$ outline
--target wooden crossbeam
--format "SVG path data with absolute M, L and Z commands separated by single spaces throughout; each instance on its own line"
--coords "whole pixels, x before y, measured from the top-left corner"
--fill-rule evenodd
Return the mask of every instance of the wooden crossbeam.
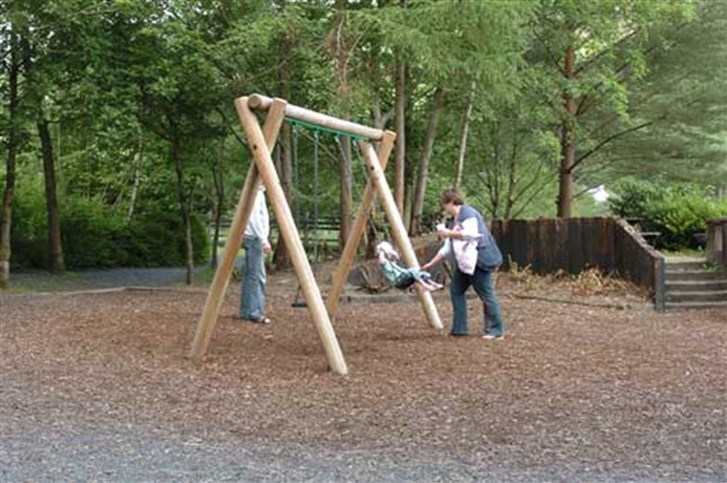
M 368 139 L 372 141 L 380 141 L 383 137 L 384 131 L 348 121 L 300 107 L 288 104 L 285 111 L 287 117 L 337 131 L 350 134 Z M 254 94 L 249 99 L 249 105 L 251 109 L 266 111 L 272 104 L 272 99 L 258 94 Z

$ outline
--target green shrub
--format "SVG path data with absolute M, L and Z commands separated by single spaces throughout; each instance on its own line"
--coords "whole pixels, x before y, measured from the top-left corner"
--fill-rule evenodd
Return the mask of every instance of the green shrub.
M 658 231 L 662 235 L 655 240 L 656 248 L 675 250 L 699 247 L 695 235 L 705 232 L 707 219 L 727 216 L 727 199 L 718 200 L 702 188 L 687 184 L 662 187 L 652 183 L 641 181 L 628 181 L 617 186 L 615 191 L 617 195 L 609 201 L 613 212 L 619 216 L 626 218 L 638 218 L 642 231 Z
M 185 232 L 178 211 L 153 210 L 137 213 L 127 225 L 124 214 L 96 199 L 77 196 L 70 196 L 65 199 L 59 209 L 64 255 L 67 268 L 72 270 L 93 268 L 183 266 L 186 259 Z M 19 191 L 14 202 L 11 236 L 12 249 L 11 262 L 13 270 L 46 268 L 48 264 L 48 243 L 46 210 L 44 194 L 40 188 Z M 199 216 L 191 216 L 195 264 L 205 262 L 208 252 L 208 239 L 204 223 Z
M 647 221 L 648 216 L 651 205 L 661 201 L 664 197 L 664 191 L 652 183 L 644 181 L 632 180 L 626 180 L 616 185 L 614 189 L 616 196 L 609 197 L 609 205 L 614 214 L 623 218 L 639 218 Z
M 69 197 L 64 203 L 60 212 L 61 229 L 63 241 L 64 257 L 67 267 L 71 269 L 106 268 L 118 266 L 125 266 L 128 258 L 125 249 L 127 233 L 123 216 L 115 212 L 109 207 L 94 199 L 82 197 Z
M 185 264 L 186 256 L 186 251 L 184 227 L 182 223 L 178 212 L 152 211 L 154 212 L 143 213 L 133 219 L 128 228 L 129 239 L 127 249 L 130 266 L 146 266 L 150 267 L 163 266 L 179 266 Z M 199 216 L 193 214 L 191 221 L 195 263 L 201 263 L 205 261 L 208 253 L 208 239 L 204 223 Z
M 44 268 L 48 266 L 48 242 L 46 208 L 44 194 L 42 190 L 17 190 L 14 197 L 11 228 L 11 270 Z
M 662 199 L 654 203 L 647 212 L 648 218 L 656 230 L 663 234 L 658 241 L 659 248 L 677 250 L 683 248 L 696 248 L 698 244 L 695 235 L 706 232 L 706 220 L 727 215 L 727 200 L 718 201 L 695 189 L 677 188 L 668 189 Z

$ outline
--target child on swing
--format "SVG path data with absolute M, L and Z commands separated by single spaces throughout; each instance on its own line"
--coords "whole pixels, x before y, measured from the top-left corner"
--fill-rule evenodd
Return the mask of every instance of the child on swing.
M 443 285 L 436 282 L 430 273 L 416 268 L 405 268 L 396 263 L 400 258 L 399 254 L 389 242 L 383 241 L 378 244 L 376 248 L 377 257 L 382 271 L 386 279 L 398 289 L 406 289 L 415 284 L 425 290 L 430 292 L 442 289 Z

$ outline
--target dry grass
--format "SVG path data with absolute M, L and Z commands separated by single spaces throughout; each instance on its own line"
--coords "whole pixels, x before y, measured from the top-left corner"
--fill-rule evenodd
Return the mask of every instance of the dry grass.
M 576 275 L 572 275 L 562 270 L 552 274 L 541 275 L 534 273 L 530 265 L 522 267 L 512 260 L 509 271 L 498 272 L 496 280 L 499 285 L 520 292 L 536 293 L 540 294 L 558 292 L 584 297 L 615 296 L 627 296 L 647 302 L 649 298 L 648 292 L 644 289 L 637 286 L 631 282 L 605 272 L 597 268 L 590 268 Z

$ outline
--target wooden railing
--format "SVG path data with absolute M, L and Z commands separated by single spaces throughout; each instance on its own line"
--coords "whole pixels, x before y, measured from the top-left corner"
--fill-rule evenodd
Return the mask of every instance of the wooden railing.
M 623 220 L 614 219 L 614 247 L 616 271 L 624 278 L 630 280 L 639 286 L 650 290 L 653 300 L 656 310 L 665 310 L 665 259 L 656 249 L 649 245 L 640 232 Z
M 708 220 L 707 225 L 706 248 L 706 253 L 707 261 L 716 265 L 720 266 L 723 270 L 727 270 L 727 218 L 716 219 Z

